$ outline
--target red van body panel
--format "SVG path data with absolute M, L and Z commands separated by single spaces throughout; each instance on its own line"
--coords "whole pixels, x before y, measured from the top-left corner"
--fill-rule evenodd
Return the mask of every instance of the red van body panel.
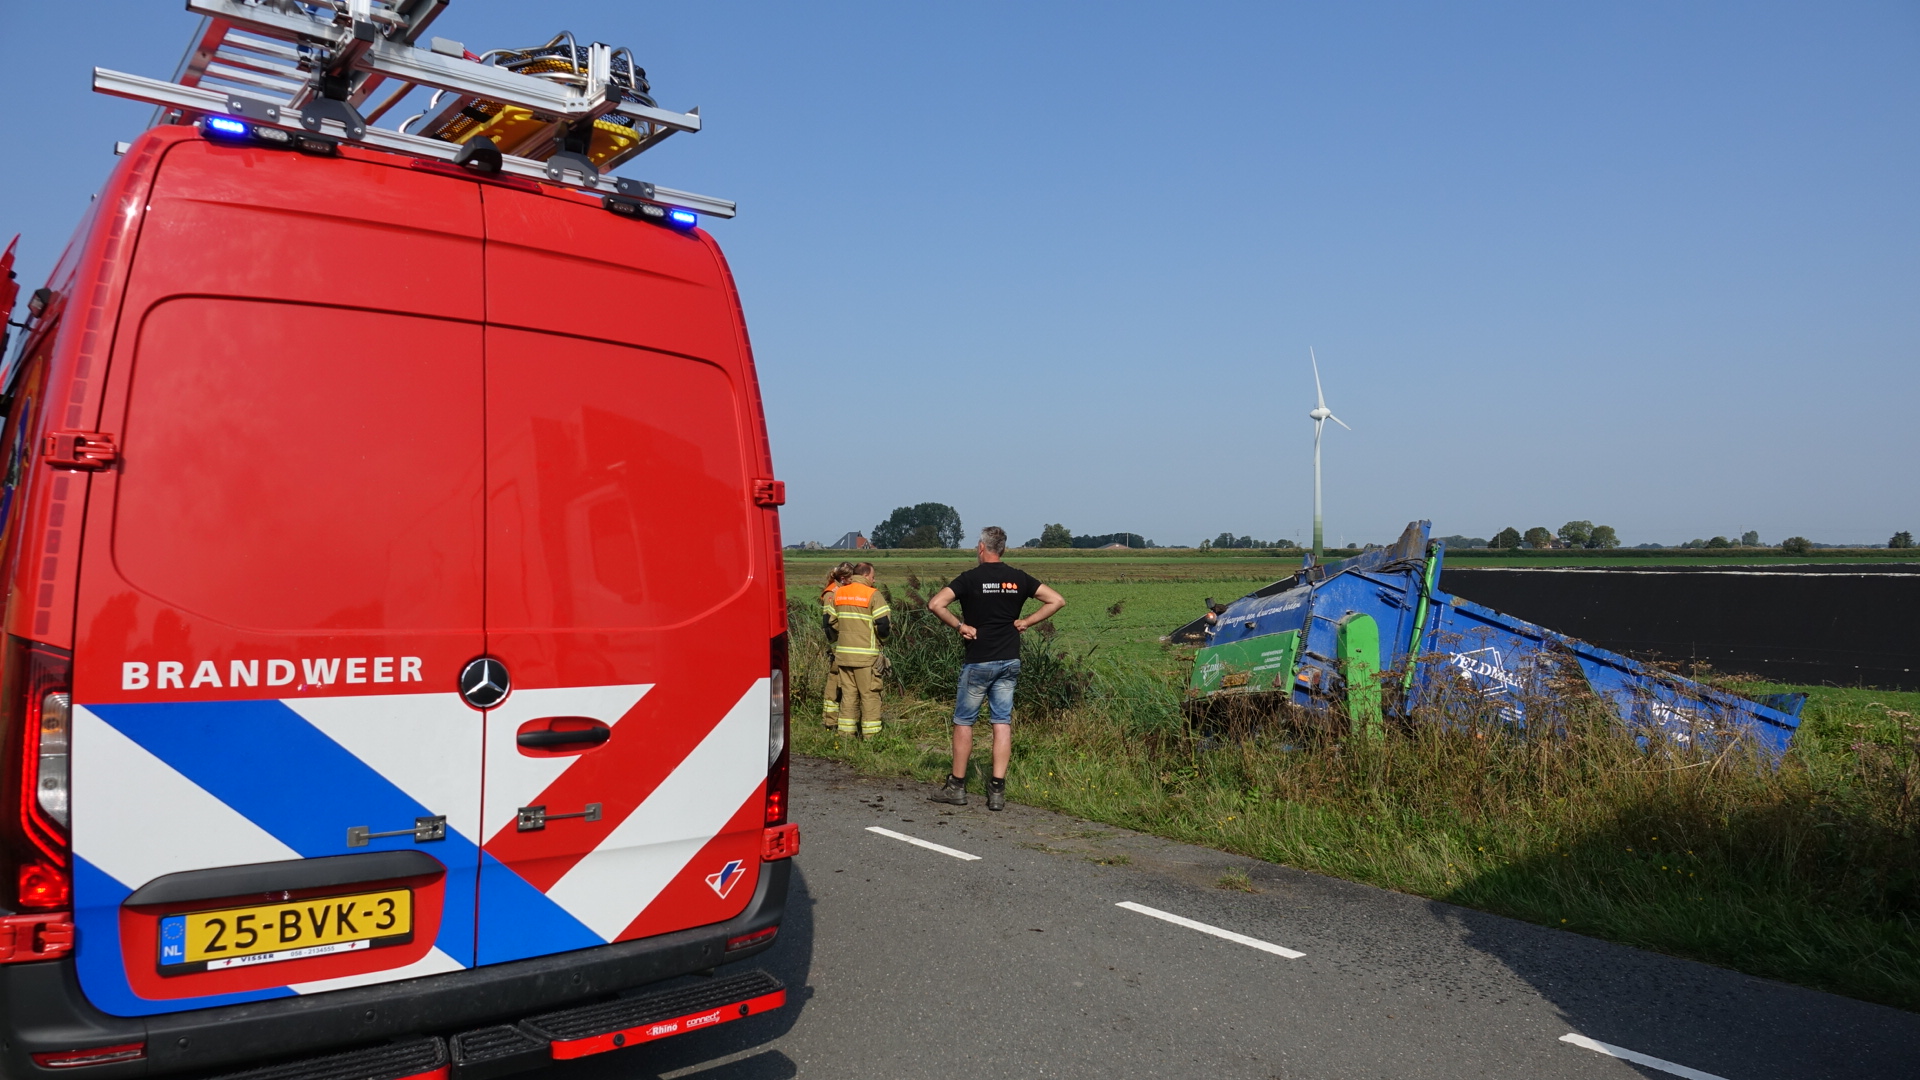
M 484 189 L 488 238 L 488 316 L 491 324 L 636 346 L 704 361 L 724 369 L 734 384 L 745 459 L 753 479 L 772 479 L 773 467 L 756 370 L 735 284 L 723 254 L 705 231 L 607 230 L 598 200 L 569 190 L 533 196 L 520 189 L 490 185 Z M 755 574 L 767 574 L 768 635 L 785 632 L 786 612 L 777 506 L 761 506 L 753 530 L 760 545 L 751 561 Z
M 720 643 L 769 639 L 763 596 L 777 552 L 767 548 L 750 492 L 760 448 L 742 390 L 751 370 L 738 350 L 726 288 L 704 238 L 661 228 L 610 229 L 598 204 L 490 187 L 482 191 L 487 230 L 488 646 L 530 691 L 558 686 L 632 686 L 640 695 L 608 739 L 556 777 L 549 760 L 517 753 L 512 734 L 529 718 L 511 703 L 489 715 L 486 850 L 500 865 L 483 868 L 479 932 L 482 963 L 541 946 L 519 905 L 496 905 L 490 884 L 504 870 L 550 895 L 603 940 L 623 940 L 644 916 L 656 933 L 715 922 L 739 913 L 757 881 L 767 761 L 748 759 L 740 743 L 766 740 L 767 659 Z M 512 827 L 515 807 L 540 804 L 557 813 L 600 805 L 601 823 L 573 821 L 532 832 Z
M 117 337 L 117 320 L 128 267 L 141 224 L 149 186 L 163 140 L 145 139 L 124 157 L 92 204 L 48 281 L 55 298 L 25 345 L 48 347 L 42 397 L 29 420 L 32 446 L 39 447 L 47 434 L 63 430 L 88 430 L 98 416 L 101 382 Z M 16 546 L 7 552 L 8 597 L 6 623 L 8 634 L 71 649 L 74 629 L 73 591 L 77 581 L 77 547 L 69 537 L 86 509 L 87 473 L 63 472 L 44 484 L 29 483 L 18 508 Z
M 80 985 L 105 1012 L 135 1016 L 255 994 L 288 994 L 327 981 L 471 966 L 472 897 L 479 859 L 471 845 L 433 848 L 446 876 L 416 895 L 412 939 L 393 947 L 301 955 L 312 928 L 275 962 L 222 968 L 156 962 L 155 943 L 170 911 L 127 913 L 130 894 L 167 873 L 351 853 L 346 830 L 393 831 L 419 815 L 411 806 L 381 813 L 380 792 L 397 806 L 405 794 L 470 840 L 482 783 L 482 721 L 451 692 L 459 667 L 484 651 L 482 232 L 475 185 L 374 161 L 322 159 L 183 139 L 168 147 L 148 198 L 98 423 L 118 438 L 120 465 L 93 475 L 78 596 L 79 636 L 74 653 L 74 840 Z M 120 792 L 145 794 L 147 821 L 130 820 Z M 366 251 L 380 251 L 378 275 L 367 275 Z M 279 779 L 249 783 L 252 769 Z

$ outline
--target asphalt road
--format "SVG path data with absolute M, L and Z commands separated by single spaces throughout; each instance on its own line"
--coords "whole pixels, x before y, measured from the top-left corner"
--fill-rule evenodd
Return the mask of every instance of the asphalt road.
M 1016 806 L 991 815 L 978 792 L 966 809 L 929 803 L 922 785 L 861 778 L 829 762 L 796 761 L 793 798 L 804 840 L 781 945 L 755 961 L 787 982 L 790 1005 L 780 1012 L 548 1069 L 541 1080 L 865 1078 L 1129 1077 L 1340 1078 L 1601 1078 L 1703 1076 L 1740 1080 L 1920 1078 L 1920 1016 L 1788 986 L 1536 926 Z M 1302 954 L 1295 959 L 1117 906 L 1134 903 Z M 1562 1040 L 1570 1034 L 1654 1058 L 1684 1070 L 1675 1074 Z M 873 825 L 979 856 L 967 861 L 870 831 Z M 1215 884 L 1229 869 L 1245 870 L 1257 892 L 1227 891 Z

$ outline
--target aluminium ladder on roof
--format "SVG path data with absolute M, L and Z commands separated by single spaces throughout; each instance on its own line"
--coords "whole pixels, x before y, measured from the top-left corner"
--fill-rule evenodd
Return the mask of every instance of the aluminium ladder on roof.
M 239 24 L 230 16 L 246 14 L 245 8 L 294 17 L 314 18 L 307 10 L 290 2 L 246 3 L 219 6 L 217 13 L 189 4 L 189 9 L 202 13 L 200 26 L 174 73 L 173 81 L 186 86 L 202 86 L 208 81 L 243 88 L 245 92 L 272 97 L 278 104 L 300 105 L 315 93 L 310 71 L 302 67 L 320 59 L 315 49 L 303 53 L 297 38 L 288 39 Z M 445 7 L 449 0 L 390 0 L 377 6 L 370 2 L 359 6 L 359 17 L 374 23 L 391 40 L 411 45 Z M 365 71 L 357 75 L 350 102 L 358 107 L 385 77 Z M 169 110 L 163 108 L 154 122 L 164 122 Z M 357 13 L 350 8 L 346 15 L 352 19 Z
M 547 132 L 500 154 L 499 172 L 725 217 L 736 214 L 734 202 L 606 175 L 583 154 L 562 149 L 565 131 L 589 128 L 598 118 L 612 114 L 632 125 L 638 139 L 620 158 L 627 160 L 678 131 L 695 132 L 702 126 L 697 109 L 681 114 L 631 100 L 635 66 L 629 53 L 623 85 L 613 59 L 620 51 L 599 43 L 569 52 L 585 58 L 584 70 L 567 79 L 542 78 L 470 60 L 461 44 L 436 38 L 426 50 L 414 43 L 449 0 L 186 0 L 187 9 L 203 16 L 203 23 L 171 81 L 94 68 L 95 91 L 157 105 L 155 123 L 183 122 L 196 115 L 236 115 L 253 124 L 314 133 L 373 148 L 447 162 L 470 161 L 470 147 L 371 124 L 414 88 L 434 89 L 437 103 L 428 110 L 444 117 L 478 100 L 516 107 L 552 121 Z M 365 117 L 359 110 L 383 83 L 399 84 Z M 523 155 L 547 152 L 545 160 Z

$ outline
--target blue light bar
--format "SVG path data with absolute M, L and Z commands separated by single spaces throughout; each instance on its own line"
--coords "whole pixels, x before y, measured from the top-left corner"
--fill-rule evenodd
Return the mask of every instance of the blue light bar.
M 669 210 L 668 215 L 669 219 L 675 226 L 683 228 L 690 228 L 698 224 L 698 215 L 692 211 L 677 208 Z
M 247 125 L 240 121 L 225 117 L 211 116 L 205 120 L 206 129 L 210 132 L 233 137 L 245 137 L 250 133 Z

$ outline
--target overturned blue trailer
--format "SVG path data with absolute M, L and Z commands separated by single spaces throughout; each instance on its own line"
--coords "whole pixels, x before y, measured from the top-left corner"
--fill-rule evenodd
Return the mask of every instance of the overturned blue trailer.
M 1396 543 L 1347 560 L 1303 569 L 1173 633 L 1172 641 L 1198 644 L 1188 698 L 1201 711 L 1232 701 L 1283 703 L 1322 712 L 1339 703 L 1358 728 L 1389 714 L 1410 715 L 1424 704 L 1466 702 L 1519 727 L 1576 699 L 1603 702 L 1632 729 L 1680 742 L 1748 740 L 1774 754 L 1785 751 L 1797 727 L 1798 696 L 1756 701 L 1704 685 L 1445 593 L 1438 588 L 1445 544 L 1430 539 L 1430 522 L 1412 522 Z

